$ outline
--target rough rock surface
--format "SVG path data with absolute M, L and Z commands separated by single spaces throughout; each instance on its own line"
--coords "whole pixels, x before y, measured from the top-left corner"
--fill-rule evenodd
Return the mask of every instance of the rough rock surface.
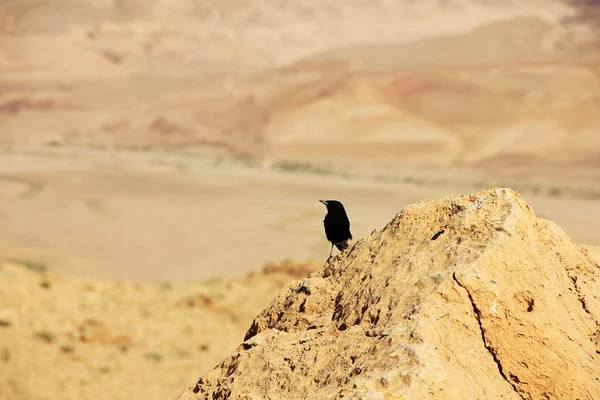
M 342 254 L 331 259 L 325 268 L 287 286 L 254 321 L 236 352 L 176 399 L 311 399 L 315 398 L 414 399 L 600 399 L 600 348 L 599 344 L 600 298 L 598 294 L 600 275 L 600 249 L 575 244 L 556 224 L 537 217 L 519 194 L 507 189 L 492 189 L 474 195 L 423 201 L 407 207 L 379 232 L 357 242 Z

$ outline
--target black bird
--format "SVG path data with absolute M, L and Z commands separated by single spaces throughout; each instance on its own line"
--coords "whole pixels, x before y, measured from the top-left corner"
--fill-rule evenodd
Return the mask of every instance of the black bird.
M 348 247 L 348 240 L 353 239 L 350 230 L 350 223 L 343 205 L 342 203 L 336 200 L 318 200 L 327 207 L 327 213 L 323 221 L 327 240 L 331 242 L 332 244 L 329 257 L 331 257 L 334 244 L 340 252 L 344 250 Z

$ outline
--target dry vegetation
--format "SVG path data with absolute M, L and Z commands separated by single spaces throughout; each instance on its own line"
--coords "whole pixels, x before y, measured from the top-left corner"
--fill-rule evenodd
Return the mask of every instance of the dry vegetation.
M 74 278 L 41 271 L 36 265 L 7 262 L 0 265 L 0 399 L 9 400 L 60 398 L 65 399 L 125 399 L 168 398 L 194 381 L 198 372 L 206 372 L 234 349 L 254 317 L 282 287 L 292 280 L 302 278 L 323 265 L 315 263 L 295 263 L 287 261 L 279 264 L 266 264 L 261 270 L 236 279 L 215 279 L 189 284 L 171 284 L 165 282 L 134 284 L 83 278 Z
M 0 395 L 1 399 L 92 398 L 128 399 L 165 398 L 182 389 L 232 351 L 251 320 L 282 285 L 307 273 L 302 267 L 272 274 L 273 266 L 247 276 L 253 267 L 272 259 L 324 259 L 330 247 L 323 236 L 321 198 L 340 198 L 348 208 L 354 237 L 361 238 L 382 227 L 404 206 L 422 199 L 501 186 L 519 190 L 540 215 L 558 222 L 577 243 L 600 245 L 600 55 L 594 2 L 550 0 L 509 1 L 445 0 L 410 1 L 358 0 L 341 6 L 332 0 L 273 1 L 111 0 L 3 0 L 0 5 L 0 263 Z

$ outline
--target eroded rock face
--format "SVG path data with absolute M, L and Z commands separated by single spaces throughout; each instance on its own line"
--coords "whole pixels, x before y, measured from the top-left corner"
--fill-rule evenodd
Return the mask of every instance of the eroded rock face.
M 492 189 L 475 195 L 423 201 L 407 207 L 379 232 L 359 241 L 308 278 L 289 284 L 254 321 L 236 352 L 177 399 L 273 398 L 290 399 L 328 398 L 391 399 L 600 399 L 600 347 L 599 343 L 600 299 L 598 294 L 600 275 L 600 252 L 597 248 L 575 245 L 555 223 L 537 218 L 519 194 L 507 189 Z

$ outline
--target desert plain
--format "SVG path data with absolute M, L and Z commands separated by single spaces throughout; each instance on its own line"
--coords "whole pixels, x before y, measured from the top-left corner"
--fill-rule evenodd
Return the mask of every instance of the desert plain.
M 491 187 L 507 187 L 518 191 L 539 216 L 556 222 L 576 243 L 600 247 L 600 52 L 594 16 L 599 15 L 593 2 L 561 1 L 357 1 L 350 4 L 312 0 L 295 2 L 229 1 L 30 1 L 4 0 L 0 6 L 0 344 L 0 397 L 8 399 L 141 399 L 174 397 L 236 348 L 252 320 L 284 285 L 324 266 L 330 249 L 321 225 L 325 210 L 319 199 L 340 199 L 346 207 L 356 241 L 383 227 L 405 207 L 424 199 L 473 193 Z

